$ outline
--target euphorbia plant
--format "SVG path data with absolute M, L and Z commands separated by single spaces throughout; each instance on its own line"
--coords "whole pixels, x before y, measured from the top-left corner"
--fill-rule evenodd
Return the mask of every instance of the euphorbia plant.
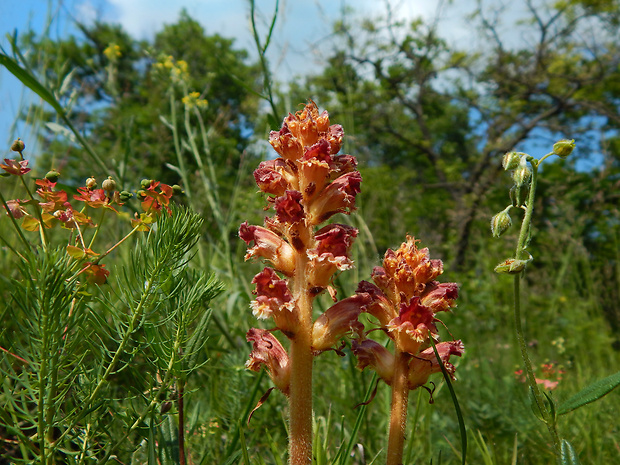
M 265 365 L 276 387 L 288 397 L 290 408 L 289 464 L 310 464 L 312 447 L 312 368 L 314 356 L 336 346 L 338 339 L 353 328 L 359 331 L 364 327 L 356 320 L 368 296 L 355 296 L 337 303 L 314 322 L 313 317 L 313 302 L 316 296 L 328 289 L 333 297 L 336 293 L 329 285 L 336 272 L 352 267 L 349 250 L 357 232 L 355 228 L 341 224 L 321 225 L 337 213 L 349 213 L 355 209 L 355 197 L 360 191 L 361 176 L 357 170 L 355 157 L 338 154 L 343 138 L 342 126 L 330 124 L 327 112 L 319 113 L 317 106 L 311 101 L 303 110 L 285 118 L 281 130 L 270 133 L 270 142 L 279 155 L 276 159 L 262 162 L 253 175 L 276 215 L 265 219 L 265 226 L 241 225 L 239 235 L 249 245 L 253 243 L 245 258 L 261 257 L 271 264 L 254 277 L 256 299 L 252 303 L 253 312 L 259 318 L 273 318 L 276 328 L 291 342 L 288 352 L 273 334 L 274 330 L 249 329 L 247 337 L 254 345 L 248 367 L 255 370 Z

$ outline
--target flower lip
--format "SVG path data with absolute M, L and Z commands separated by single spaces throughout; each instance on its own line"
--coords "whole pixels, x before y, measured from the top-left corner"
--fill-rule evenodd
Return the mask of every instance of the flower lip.
M 262 364 L 265 366 L 271 379 L 274 383 L 284 394 L 288 394 L 290 383 L 290 367 L 288 354 L 276 337 L 268 331 L 263 329 L 251 328 L 246 335 L 247 340 L 253 343 L 253 349 L 250 355 L 250 359 L 245 363 L 247 368 L 253 371 L 259 371 Z

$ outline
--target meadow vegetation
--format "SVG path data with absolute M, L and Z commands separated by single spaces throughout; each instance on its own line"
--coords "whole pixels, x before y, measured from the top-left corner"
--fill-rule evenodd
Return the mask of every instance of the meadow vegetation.
M 465 348 L 460 358 L 451 358 L 456 382 L 438 372 L 410 396 L 401 463 L 465 463 L 463 434 L 467 441 L 467 464 L 610 464 L 620 461 L 619 393 L 620 335 L 620 5 L 616 0 L 544 2 L 523 1 L 528 17 L 515 21 L 483 2 L 471 21 L 472 33 L 487 39 L 479 49 L 453 47 L 437 34 L 436 23 L 394 21 L 388 9 L 384 18 L 360 18 L 349 11 L 333 24 L 334 34 L 321 45 L 327 56 L 313 74 L 276 82 L 266 58 L 274 23 L 254 27 L 259 58 L 255 63 L 228 38 L 210 34 L 185 12 L 147 41 L 137 41 L 115 24 L 78 24 L 79 35 L 55 39 L 32 32 L 15 35 L 0 62 L 38 97 L 19 114 L 20 127 L 30 126 L 31 139 L 6 143 L 1 163 L 0 274 L 0 457 L 8 463 L 95 463 L 284 464 L 289 450 L 289 385 L 270 370 L 256 373 L 245 368 L 252 346 L 245 337 L 250 328 L 272 329 L 287 349 L 293 330 L 281 321 L 258 321 L 249 304 L 262 294 L 253 281 L 268 262 L 293 282 L 296 274 L 276 257 L 247 251 L 260 242 L 248 231 L 274 212 L 294 225 L 313 211 L 308 199 L 298 201 L 279 187 L 265 186 L 253 171 L 278 155 L 300 165 L 281 145 L 281 120 L 291 125 L 324 117 L 322 157 L 339 176 L 361 177 L 361 187 L 347 185 L 346 202 L 309 223 L 302 235 L 321 237 L 317 225 L 328 219 L 354 238 L 343 253 L 353 266 L 340 266 L 317 285 L 309 318 L 318 319 L 340 300 L 364 293 L 357 284 L 375 277 L 389 249 L 395 251 L 412 236 L 444 263 L 441 283 L 458 283 L 458 297 L 449 298 L 437 328 L 426 328 L 443 341 L 461 340 Z M 374 313 L 357 315 L 362 326 L 314 356 L 311 431 L 311 460 L 318 465 L 389 463 L 388 438 L 392 395 L 383 375 L 357 368 L 361 333 L 396 351 L 390 324 L 366 334 L 377 322 Z M 439 338 L 424 341 L 423 349 L 441 349 Z M 515 333 L 515 289 L 522 327 Z M 271 224 L 291 245 L 295 236 Z M 293 208 L 275 200 L 288 196 Z

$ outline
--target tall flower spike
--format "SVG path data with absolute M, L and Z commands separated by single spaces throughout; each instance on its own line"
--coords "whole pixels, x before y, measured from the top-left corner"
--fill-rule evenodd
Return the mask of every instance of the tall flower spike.
M 312 364 L 314 356 L 329 349 L 336 349 L 340 339 L 349 332 L 362 333 L 363 327 L 356 317 L 371 300 L 370 295 L 358 295 L 335 304 L 314 322 L 313 317 L 313 299 L 329 287 L 335 274 L 352 267 L 350 248 L 357 234 L 357 229 L 341 224 L 320 225 L 337 213 L 350 214 L 355 208 L 356 195 L 360 192 L 361 175 L 356 170 L 355 158 L 348 155 L 338 155 L 344 135 L 341 125 L 331 125 L 326 111 L 320 113 L 316 105 L 311 101 L 300 111 L 285 118 L 280 130 L 270 132 L 269 141 L 279 156 L 274 160 L 263 161 L 253 174 L 259 189 L 266 195 L 269 208 L 273 208 L 275 215 L 265 219 L 264 226 L 249 225 L 246 221 L 240 226 L 239 236 L 250 246 L 245 258 L 262 258 L 272 265 L 255 276 L 256 298 L 250 305 L 258 318 L 272 318 L 276 326 L 290 341 L 287 362 L 290 367 L 290 384 L 288 388 L 290 419 L 290 441 L 289 464 L 308 465 L 312 459 Z M 267 336 L 279 353 L 285 353 L 283 348 L 270 339 L 274 337 L 270 332 Z M 280 382 L 270 369 L 274 383 Z M 256 352 L 257 336 L 252 335 Z M 259 359 L 258 351 L 253 357 Z

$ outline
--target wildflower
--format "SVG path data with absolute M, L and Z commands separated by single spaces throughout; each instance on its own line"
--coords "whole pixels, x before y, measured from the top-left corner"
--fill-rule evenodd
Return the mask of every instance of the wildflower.
M 263 364 L 266 368 L 270 377 L 278 389 L 287 395 L 289 391 L 291 370 L 290 369 L 289 358 L 286 352 L 278 340 L 268 331 L 260 329 L 251 328 L 246 335 L 248 341 L 253 343 L 253 348 L 249 359 L 246 363 L 246 367 L 253 371 L 259 371 Z
M 0 167 L 9 174 L 15 175 L 17 176 L 21 176 L 31 171 L 28 167 L 29 161 L 27 160 L 22 160 L 20 161 L 12 159 L 8 159 L 4 158 L 4 163 L 0 163 Z
M 316 105 L 311 101 L 300 111 L 285 118 L 280 130 L 271 132 L 268 140 L 279 156 L 274 160 L 263 161 L 254 172 L 254 178 L 260 190 L 267 195 L 268 208 L 272 208 L 275 214 L 264 220 L 264 226 L 241 224 L 238 235 L 249 246 L 245 259 L 260 257 L 272 265 L 255 276 L 256 298 L 250 306 L 258 318 L 272 318 L 277 329 L 290 339 L 291 351 L 287 353 L 272 333 L 252 328 L 247 338 L 255 344 L 247 367 L 254 370 L 264 363 L 277 387 L 289 397 L 290 427 L 290 463 L 310 463 L 312 435 L 312 357 L 330 349 L 338 351 L 337 344 L 345 334 L 363 332 L 363 327 L 357 318 L 371 296 L 355 296 L 336 303 L 313 322 L 313 299 L 327 288 L 335 301 L 335 292 L 329 285 L 337 272 L 351 268 L 350 249 L 358 230 L 342 224 L 320 225 L 337 213 L 349 214 L 354 211 L 356 195 L 360 192 L 361 175 L 357 172 L 355 159 L 347 155 L 338 155 L 344 134 L 340 125 L 331 125 L 327 111 L 320 113 Z
M 101 285 L 105 284 L 110 273 L 109 271 L 105 269 L 105 265 L 101 264 L 96 264 L 91 262 L 87 262 L 84 266 L 81 271 L 85 276 L 86 280 L 91 284 Z
M 158 181 L 151 181 L 150 185 L 147 189 L 142 191 L 143 195 L 145 196 L 145 200 L 142 201 L 141 206 L 146 213 L 154 213 L 158 215 L 164 208 L 170 216 L 172 212 L 169 205 L 173 192 L 172 188 L 170 186 Z
M 192 92 L 182 98 L 182 103 L 189 109 L 194 107 L 203 108 L 207 108 L 208 104 L 207 100 L 199 98 L 201 94 L 198 92 Z
M 122 55 L 121 51 L 120 46 L 114 43 L 110 43 L 103 52 L 103 53 L 107 58 L 109 61 L 113 62 L 117 60 Z

